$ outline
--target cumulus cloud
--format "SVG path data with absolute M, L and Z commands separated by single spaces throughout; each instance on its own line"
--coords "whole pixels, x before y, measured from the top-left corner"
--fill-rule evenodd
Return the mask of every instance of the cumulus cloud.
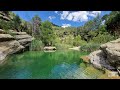
M 55 11 L 56 14 L 59 15 L 60 15 L 59 11 Z
M 67 28 L 65 27 L 70 27 L 72 25 L 68 24 L 62 24 L 62 26 L 60 27 Z
M 81 21 L 79 22 L 88 21 L 88 17 L 91 16 L 91 17 L 95 17 L 99 14 L 101 14 L 101 11 L 89 11 L 91 12 L 87 11 L 76 11 L 74 12 L 64 11 L 60 14 L 61 18 L 59 19 L 66 20 L 64 19 L 71 21 L 77 22 Z
M 61 14 L 61 18 L 62 20 L 66 19 L 69 14 L 69 11 L 63 11 L 62 15 L 61 13 L 60 16 Z
M 77 11 L 79 12 L 74 12 L 70 13 L 66 19 L 72 21 L 70 20 L 77 22 L 78 21 L 82 21 L 80 22 L 85 21 L 89 20 L 88 19 L 87 14 L 89 14 L 85 11 Z
M 99 14 L 100 16 L 101 12 L 102 11 L 91 11 L 93 12 L 89 12 L 89 16 L 95 17 Z
M 55 11 L 56 15 L 58 12 L 59 11 Z
M 54 16 L 49 16 L 48 18 L 51 20 L 57 18 Z
M 101 24 L 102 25 L 106 24 L 105 23 L 105 20 L 103 20 Z

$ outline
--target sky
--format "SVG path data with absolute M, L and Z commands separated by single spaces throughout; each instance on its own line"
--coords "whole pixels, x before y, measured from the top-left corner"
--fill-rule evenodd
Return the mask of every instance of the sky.
M 49 20 L 51 22 L 57 25 L 61 26 L 65 28 L 66 27 L 71 27 L 69 26 L 76 27 L 84 25 L 87 21 L 94 19 L 98 14 L 101 16 L 101 17 L 106 14 L 108 14 L 112 11 L 13 11 L 14 13 L 18 15 L 23 19 L 27 21 L 30 21 L 32 18 L 33 17 L 36 15 L 38 15 L 41 19 L 43 21 Z

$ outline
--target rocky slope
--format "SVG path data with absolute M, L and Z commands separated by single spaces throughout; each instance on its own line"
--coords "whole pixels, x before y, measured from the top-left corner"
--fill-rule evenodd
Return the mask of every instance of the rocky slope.
M 10 21 L 11 19 L 9 15 L 6 15 L 4 12 L 6 11 L 0 11 L 0 19 L 3 19 L 5 21 Z
M 120 68 L 120 37 L 119 39 L 106 43 L 102 45 L 101 44 L 100 50 L 92 52 L 89 56 L 90 60 L 90 61 L 93 65 L 95 67 L 101 69 L 105 68 L 111 70 L 116 70 L 119 66 Z
M 0 63 L 2 63 L 8 55 L 19 52 L 27 47 L 29 47 L 30 44 L 32 40 L 33 40 L 31 36 L 30 36 L 25 32 L 15 32 L 12 30 L 11 29 L 9 33 L 11 34 L 7 34 L 6 32 L 3 32 L 5 31 L 0 29 Z

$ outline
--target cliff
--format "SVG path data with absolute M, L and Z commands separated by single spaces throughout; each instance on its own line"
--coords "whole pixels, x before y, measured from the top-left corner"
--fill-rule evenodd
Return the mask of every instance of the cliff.
M 8 55 L 14 54 L 15 53 L 20 52 L 30 46 L 30 44 L 33 39 L 32 37 L 25 32 L 16 32 L 12 30 L 9 30 L 9 33 L 4 32 L 4 30 L 0 29 L 0 63 L 2 63 Z

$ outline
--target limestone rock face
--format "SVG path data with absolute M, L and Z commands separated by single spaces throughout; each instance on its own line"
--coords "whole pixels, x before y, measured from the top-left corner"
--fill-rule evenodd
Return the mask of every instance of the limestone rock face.
M 111 65 L 115 67 L 119 67 L 120 65 L 120 38 L 114 41 L 109 42 L 105 44 L 101 45 L 101 50 L 105 52 L 104 53 L 106 54 L 106 59 Z
M 89 55 L 90 61 L 93 65 L 95 67 L 99 69 L 101 69 L 106 68 L 111 70 L 115 68 L 113 67 L 112 67 L 106 59 L 105 57 L 106 57 L 103 51 L 101 50 L 97 50 L 99 51 L 95 51 L 93 52 Z
M 16 53 L 21 51 L 30 45 L 30 44 L 33 39 L 32 37 L 25 32 L 14 32 L 13 30 L 9 30 L 10 32 L 10 34 L 6 34 L 5 35 L 4 30 L 0 29 L 0 63 L 2 63 L 8 55 L 10 55 L 14 53 Z
M 7 41 L 14 40 L 14 37 L 9 34 L 0 34 L 0 42 Z
M 33 38 L 29 35 L 28 34 L 24 35 L 16 35 L 14 36 L 16 40 L 26 39 L 31 38 Z
M 17 41 L 22 45 L 26 47 L 27 46 L 29 46 L 30 42 L 31 44 L 32 38 L 28 38 L 26 39 L 22 39 Z
M 101 44 L 100 50 L 92 52 L 89 56 L 90 60 L 91 63 L 96 67 L 100 69 L 103 68 L 112 69 L 110 70 L 115 69 L 118 67 L 120 67 L 120 37 L 119 39 L 106 43 L 102 45 Z
M 29 46 L 33 39 L 32 36 L 29 35 L 25 32 L 16 32 L 12 30 L 10 30 L 11 34 L 13 34 L 14 38 L 22 45 L 25 47 Z
M 0 64 L 6 57 L 7 56 L 11 54 L 15 53 L 23 49 L 24 47 L 22 45 L 21 46 L 19 42 L 15 40 L 10 40 L 12 41 L 7 41 L 0 43 Z
M 5 31 L 1 29 L 0 30 L 0 34 L 5 34 Z

